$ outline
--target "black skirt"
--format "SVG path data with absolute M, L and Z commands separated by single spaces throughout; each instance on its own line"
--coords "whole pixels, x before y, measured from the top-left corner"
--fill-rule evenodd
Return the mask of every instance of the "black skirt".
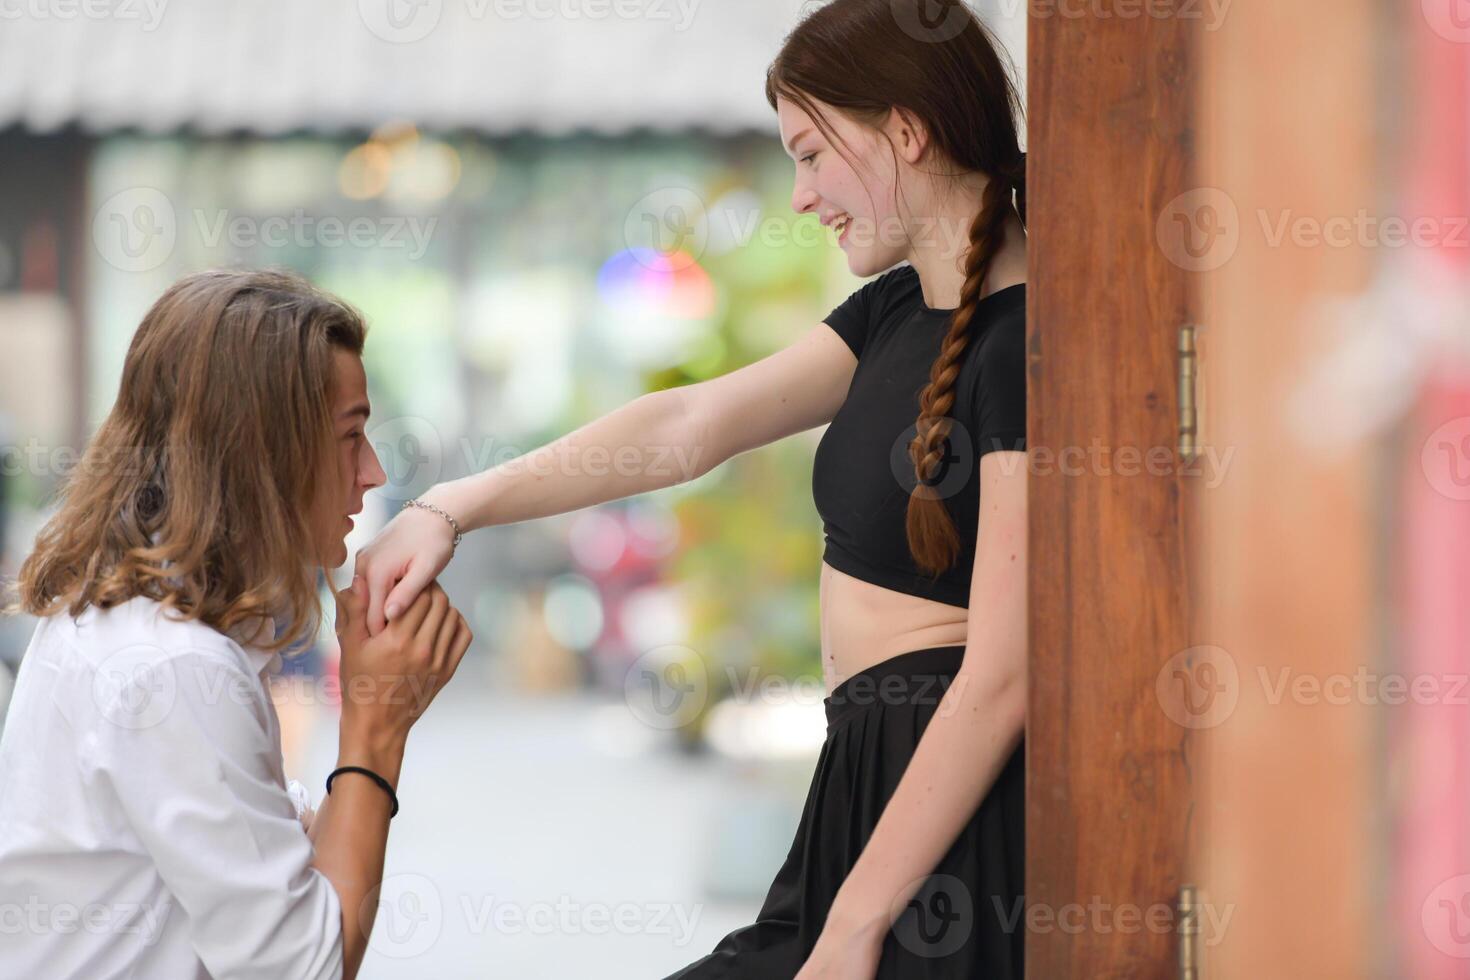
M 825 700 L 828 730 L 792 848 L 769 891 L 755 923 L 730 933 L 703 959 L 670 976 L 668 980 L 722 980 L 726 978 L 793 978 L 811 952 L 838 890 L 861 853 L 962 660 L 963 646 L 922 649 L 896 656 L 846 680 Z M 970 821 L 885 936 L 878 980 L 971 979 L 1022 980 L 1024 937 L 1024 741 L 1016 749 Z

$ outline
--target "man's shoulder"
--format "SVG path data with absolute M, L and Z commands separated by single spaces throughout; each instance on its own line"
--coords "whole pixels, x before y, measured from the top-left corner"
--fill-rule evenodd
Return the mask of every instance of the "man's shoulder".
M 76 616 L 63 612 L 42 618 L 22 662 L 21 685 L 27 678 L 58 716 L 64 718 L 79 741 L 77 750 L 97 765 L 106 747 L 135 742 L 137 736 L 168 732 L 167 720 L 191 714 L 174 710 L 184 701 L 217 704 L 223 699 L 254 705 L 264 696 L 246 651 L 232 639 L 198 620 L 186 620 L 157 601 L 141 596 L 107 608 L 89 607 Z
M 187 619 L 158 600 L 140 596 L 107 608 L 89 607 L 75 618 L 61 613 L 42 628 L 56 631 L 52 635 L 93 665 L 127 652 L 134 659 L 160 662 L 186 658 L 202 658 L 230 665 L 247 666 L 244 652 L 235 640 L 197 619 Z

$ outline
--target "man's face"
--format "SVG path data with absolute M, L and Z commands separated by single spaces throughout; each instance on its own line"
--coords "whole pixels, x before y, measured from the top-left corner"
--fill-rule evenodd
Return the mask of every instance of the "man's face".
M 365 491 L 383 485 L 386 478 L 373 449 L 365 434 L 365 426 L 370 413 L 365 374 L 360 358 L 349 351 L 338 349 L 334 352 L 334 376 L 332 409 L 335 465 L 326 475 L 321 485 L 322 497 L 317 508 L 317 531 L 321 549 L 320 564 L 328 568 L 340 567 L 347 559 L 345 539 L 353 527 L 351 516 L 361 512 Z

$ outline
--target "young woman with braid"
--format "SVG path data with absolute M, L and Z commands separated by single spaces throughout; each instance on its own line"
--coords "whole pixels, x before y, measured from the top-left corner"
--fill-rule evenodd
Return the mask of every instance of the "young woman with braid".
M 741 370 L 704 382 L 646 395 L 539 450 L 544 462 L 575 452 L 686 447 L 700 465 L 676 477 L 626 471 L 597 476 L 516 462 L 434 488 L 425 500 L 445 513 L 405 509 L 358 558 L 370 592 L 370 629 L 383 628 L 449 560 L 455 532 L 570 511 L 693 478 L 741 452 L 828 422 L 814 461 L 813 490 L 826 538 L 820 581 L 822 654 L 828 689 L 828 735 L 793 846 L 754 924 L 731 933 L 707 956 L 675 975 L 682 978 L 1021 977 L 1022 951 L 1026 563 L 1024 158 L 1017 141 L 1018 100 L 989 34 L 963 5 L 907 0 L 835 0 L 810 14 L 792 31 L 768 73 L 766 92 L 796 171 L 792 206 L 834 228 L 853 272 L 870 280 L 793 345 Z

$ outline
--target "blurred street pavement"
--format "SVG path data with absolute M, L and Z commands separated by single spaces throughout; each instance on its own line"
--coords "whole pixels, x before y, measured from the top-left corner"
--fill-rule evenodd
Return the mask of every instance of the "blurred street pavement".
M 761 895 L 711 902 L 702 886 L 716 827 L 741 800 L 741 770 L 727 759 L 687 757 L 674 750 L 670 736 L 644 727 L 622 703 L 584 693 L 516 697 L 494 691 L 465 666 L 410 735 L 400 788 L 401 812 L 392 824 L 380 913 L 362 975 L 367 980 L 394 978 L 553 980 L 661 977 L 707 953 L 727 931 L 753 921 Z M 760 859 L 738 861 L 750 882 L 770 882 L 795 829 L 799 800 L 782 799 L 778 807 L 765 806 Z M 335 714 L 323 711 L 313 728 L 306 757 L 312 798 L 320 802 L 322 781 L 336 760 Z

